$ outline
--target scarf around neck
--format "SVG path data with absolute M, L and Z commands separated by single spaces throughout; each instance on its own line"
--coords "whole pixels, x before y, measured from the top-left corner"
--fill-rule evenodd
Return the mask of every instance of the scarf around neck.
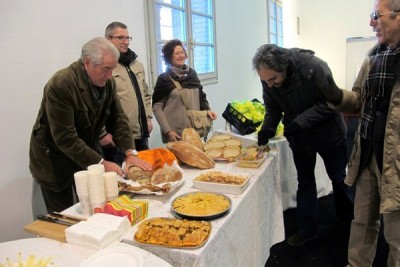
M 195 70 L 187 66 L 187 70 L 183 69 L 175 68 L 177 67 L 168 66 L 165 72 L 159 75 L 154 90 L 152 99 L 153 105 L 158 102 L 164 97 L 169 95 L 176 87 L 170 77 L 179 82 L 182 88 L 191 89 L 201 89 L 203 88 L 201 84 L 197 74 Z M 186 73 L 186 75 L 183 74 Z
M 128 51 L 125 53 L 124 54 L 120 53 L 120 56 L 118 62 L 123 65 L 125 66 L 129 66 L 130 64 L 131 63 L 138 57 L 136 53 L 130 49 L 128 47 Z
M 379 45 L 374 49 L 372 50 L 370 54 L 372 62 L 371 68 L 364 84 L 362 94 L 362 98 L 365 102 L 365 106 L 361 118 L 361 136 L 365 139 L 372 139 L 372 132 L 377 104 L 385 95 L 387 93 L 391 92 L 396 77 L 395 72 L 395 68 L 397 57 L 400 53 L 400 47 L 398 44 L 395 49 L 390 49 L 389 45 Z

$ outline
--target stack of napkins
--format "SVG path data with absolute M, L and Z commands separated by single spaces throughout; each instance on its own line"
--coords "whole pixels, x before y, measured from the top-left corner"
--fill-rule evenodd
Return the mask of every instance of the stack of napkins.
M 131 199 L 126 195 L 122 195 L 116 199 L 107 203 L 104 208 L 104 213 L 111 214 L 117 216 L 127 216 L 132 225 L 133 225 L 147 218 L 148 214 L 148 200 L 135 200 Z
M 113 243 L 118 242 L 122 239 L 123 235 L 127 233 L 130 229 L 131 225 L 127 217 L 120 217 L 112 215 L 101 213 L 94 214 L 85 221 L 82 221 L 70 227 L 65 230 L 66 238 L 67 242 L 71 244 L 83 246 L 96 249 L 100 249 L 108 246 Z

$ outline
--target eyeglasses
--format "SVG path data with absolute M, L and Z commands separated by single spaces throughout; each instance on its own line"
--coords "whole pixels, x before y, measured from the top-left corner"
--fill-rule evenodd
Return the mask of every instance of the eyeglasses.
M 400 10 L 394 10 L 396 11 L 391 11 L 383 13 L 378 13 L 378 11 L 374 11 L 370 14 L 370 18 L 374 21 L 378 21 L 378 19 L 384 15 L 388 14 L 397 13 L 395 12 L 400 12 Z
M 112 38 L 116 38 L 117 39 L 121 42 L 123 42 L 125 40 L 132 41 L 132 37 L 128 36 L 107 36 L 112 39 Z

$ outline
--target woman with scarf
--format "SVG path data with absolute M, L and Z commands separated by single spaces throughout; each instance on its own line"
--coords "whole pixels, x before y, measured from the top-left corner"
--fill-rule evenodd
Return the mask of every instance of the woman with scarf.
M 211 110 L 196 71 L 185 64 L 187 57 L 186 51 L 181 41 L 174 39 L 166 43 L 162 49 L 163 58 L 167 66 L 166 72 L 159 75 L 154 89 L 152 101 L 153 103 L 153 112 L 155 117 L 161 128 L 162 139 L 163 143 L 180 140 L 183 129 L 187 127 L 187 119 L 186 109 L 197 110 L 207 110 L 207 115 L 214 121 L 217 117 L 216 113 Z

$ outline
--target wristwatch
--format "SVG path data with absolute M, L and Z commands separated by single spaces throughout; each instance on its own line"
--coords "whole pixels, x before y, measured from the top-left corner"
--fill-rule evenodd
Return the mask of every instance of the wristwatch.
M 139 155 L 138 154 L 138 151 L 134 149 L 130 149 L 128 150 L 127 150 L 125 154 L 126 156 L 130 154 L 134 155 L 135 156 Z

